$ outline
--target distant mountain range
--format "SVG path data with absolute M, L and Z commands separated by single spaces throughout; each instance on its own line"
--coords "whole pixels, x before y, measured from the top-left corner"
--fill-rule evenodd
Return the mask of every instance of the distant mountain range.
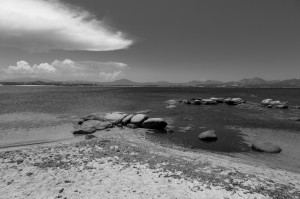
M 256 77 L 252 78 L 244 79 L 237 81 L 224 82 L 212 80 L 203 81 L 199 81 L 195 80 L 187 82 L 181 83 L 173 83 L 165 81 L 151 82 L 136 82 L 126 79 L 122 79 L 110 82 L 102 82 L 80 81 L 59 81 L 59 82 L 51 80 L 36 78 L 24 78 L 12 79 L 0 81 L 1 84 L 6 85 L 28 84 L 43 85 L 84 85 L 107 86 L 158 86 L 156 87 L 162 86 L 173 87 L 178 86 L 201 87 L 300 87 L 300 79 L 276 80 L 268 81 L 270 80 L 265 80 L 261 78 Z

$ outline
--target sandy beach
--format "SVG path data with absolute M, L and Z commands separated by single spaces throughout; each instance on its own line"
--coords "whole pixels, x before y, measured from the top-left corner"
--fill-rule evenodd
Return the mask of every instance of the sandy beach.
M 0 149 L 0 198 L 107 198 L 201 198 L 206 199 L 211 198 L 215 199 L 244 198 L 250 199 L 269 198 L 300 198 L 300 174 L 281 170 L 277 170 L 235 158 L 207 152 L 196 152 L 182 148 L 167 148 L 145 140 L 145 129 L 112 128 L 108 131 L 101 131 L 94 134 L 98 137 L 87 141 L 84 136 L 78 136 L 73 139 L 60 142 Z

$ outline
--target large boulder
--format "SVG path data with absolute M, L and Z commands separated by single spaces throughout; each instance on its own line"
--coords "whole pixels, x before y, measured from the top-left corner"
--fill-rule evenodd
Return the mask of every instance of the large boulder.
M 207 131 L 200 133 L 198 137 L 199 137 L 200 140 L 207 141 L 215 141 L 217 140 L 217 136 L 214 130 L 207 130 Z
M 75 135 L 82 134 L 82 135 L 91 134 L 95 132 L 96 130 L 97 129 L 93 127 L 89 127 L 87 128 L 83 128 L 73 131 L 74 136 Z
M 108 113 L 105 115 L 105 119 L 113 123 L 114 124 L 119 124 L 128 114 L 121 112 L 114 112 L 112 113 Z
M 122 120 L 121 124 L 125 126 L 129 123 L 131 119 L 134 115 L 133 114 L 129 114 L 131 115 L 128 115 Z
M 130 123 L 134 124 L 139 127 L 141 127 L 143 122 L 147 119 L 148 119 L 148 116 L 144 114 L 138 114 L 134 116 L 131 118 L 131 119 Z
M 268 142 L 258 142 L 253 144 L 252 145 L 252 149 L 256 151 L 268 153 L 279 153 L 281 152 L 281 148 L 278 146 L 272 143 Z
M 142 123 L 142 127 L 144 128 L 153 129 L 163 129 L 167 126 L 167 122 L 162 118 L 150 118 L 146 120 Z
M 218 102 L 210 99 L 202 99 L 202 103 L 205 105 L 216 105 L 217 103 Z

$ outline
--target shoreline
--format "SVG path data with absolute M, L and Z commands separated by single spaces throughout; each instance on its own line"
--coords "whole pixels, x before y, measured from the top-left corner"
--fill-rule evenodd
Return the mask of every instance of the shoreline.
M 8 198 L 13 197 L 28 198 L 85 198 L 100 195 L 104 198 L 184 198 L 296 198 L 300 198 L 300 174 L 283 170 L 275 169 L 246 161 L 237 158 L 219 154 L 214 154 L 206 151 L 196 152 L 179 147 L 173 148 L 163 147 L 145 139 L 145 129 L 114 128 L 109 131 L 104 131 L 94 134 L 98 138 L 90 140 L 84 140 L 84 136 L 79 136 L 69 140 L 43 144 L 0 149 L 1 166 L 0 189 L 1 197 Z M 40 197 L 41 192 L 45 195 Z

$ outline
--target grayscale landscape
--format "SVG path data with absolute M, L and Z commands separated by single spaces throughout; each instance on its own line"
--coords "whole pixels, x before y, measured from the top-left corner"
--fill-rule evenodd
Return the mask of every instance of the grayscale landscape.
M 0 198 L 41 199 L 124 198 L 159 199 L 300 199 L 300 4 L 298 0 L 251 0 L 246 1 L 230 0 L 160 0 L 149 1 L 143 0 L 0 0 Z

